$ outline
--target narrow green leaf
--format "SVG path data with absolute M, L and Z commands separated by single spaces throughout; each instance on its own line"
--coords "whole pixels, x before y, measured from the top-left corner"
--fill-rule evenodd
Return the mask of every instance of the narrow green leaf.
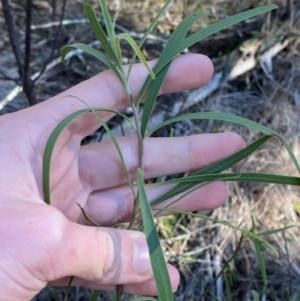
M 259 295 L 255 290 L 251 290 L 251 292 L 253 296 L 254 300 L 253 298 L 253 301 L 261 301 L 259 299 Z
M 119 67 L 122 67 L 118 65 L 118 60 L 114 52 L 112 47 L 109 42 L 99 22 L 92 6 L 88 4 L 84 4 L 84 10 L 87 17 L 90 23 L 91 27 L 97 38 L 101 43 L 104 49 L 114 63 Z
M 122 53 L 120 45 L 120 40 L 116 37 L 114 41 L 114 45 L 116 54 L 118 59 L 121 65 L 122 63 Z M 122 81 L 123 81 L 127 80 L 125 78 L 123 79 L 122 77 Z M 126 91 L 126 88 L 125 89 Z
M 212 119 L 216 120 L 225 121 L 241 125 L 263 133 L 267 135 L 273 136 L 281 141 L 288 152 L 290 157 L 297 169 L 300 174 L 300 166 L 291 148 L 285 140 L 280 134 L 275 131 L 248 119 L 242 117 L 227 113 L 213 112 L 198 112 L 196 113 L 186 114 L 176 117 L 170 119 L 160 124 L 151 130 L 146 136 L 147 137 L 151 136 L 153 133 L 162 127 L 175 122 L 187 120 L 200 119 Z
M 95 290 L 92 294 L 89 299 L 89 301 L 96 301 L 100 295 L 101 291 L 97 290 Z
M 234 123 L 256 130 L 263 133 L 267 135 L 274 135 L 278 136 L 282 139 L 279 134 L 275 131 L 248 119 L 243 117 L 228 113 L 216 112 L 197 112 L 193 113 L 185 114 L 169 119 L 158 125 L 151 130 L 147 133 L 146 138 L 150 136 L 156 131 L 165 126 L 176 122 L 188 120 L 211 120 L 209 119 Z
M 117 36 L 119 39 L 123 39 L 127 41 L 130 45 L 143 64 L 144 64 L 150 74 L 153 80 L 154 78 L 155 80 L 155 75 L 150 67 L 147 62 L 143 54 L 134 40 L 134 39 L 127 34 L 125 33 L 122 33 L 117 35 Z
M 254 240 L 252 240 L 253 243 L 255 248 L 257 257 L 261 272 L 262 277 L 264 284 L 264 286 L 267 286 L 267 279 L 265 265 L 263 256 L 259 245 L 258 241 Z
M 73 43 L 75 44 L 68 45 L 62 48 L 61 53 L 62 59 L 63 61 L 65 57 L 72 47 L 78 49 L 91 55 L 97 59 L 102 62 L 117 75 L 124 88 L 125 86 L 124 81 L 122 77 L 121 76 L 119 71 L 111 61 L 103 54 L 99 51 L 85 44 L 81 43 Z
M 94 109 L 87 108 L 89 109 L 84 109 L 73 113 L 68 116 L 61 121 L 55 128 L 50 135 L 47 141 L 44 152 L 43 159 L 43 172 L 42 170 L 43 178 L 43 189 L 45 202 L 48 204 L 51 204 L 50 178 L 51 170 L 51 161 L 54 148 L 57 140 L 62 132 L 72 121 L 85 114 L 90 113 L 94 111 L 105 111 L 114 113 L 119 115 L 129 121 L 131 125 L 135 128 L 131 120 L 125 115 L 117 111 L 103 108 L 92 108 Z M 74 95 L 73 97 L 77 98 Z
M 259 250 L 258 259 L 258 260 L 262 260 L 263 264 L 261 267 L 263 268 L 264 266 L 261 250 L 266 250 L 267 248 L 270 249 L 278 258 L 278 253 L 275 247 L 273 246 L 265 240 L 259 235 L 255 233 L 241 228 L 241 224 L 237 226 L 235 226 L 226 221 L 218 220 L 207 216 L 200 213 L 193 213 L 187 212 L 180 210 L 172 209 L 164 207 L 164 208 L 159 207 L 151 210 L 164 211 L 168 211 L 172 213 L 177 214 L 188 215 L 192 217 L 197 217 L 214 223 L 226 226 L 236 231 L 240 231 L 244 237 L 250 239 L 258 250 Z M 262 268 L 262 272 L 263 274 L 263 270 Z
M 263 246 L 262 250 L 266 250 L 268 249 L 273 252 L 273 254 L 277 257 L 279 257 L 279 254 L 277 250 L 273 245 L 266 241 L 267 240 L 262 239 L 261 242 L 263 245 Z M 257 235 L 256 234 L 256 238 L 258 237 L 262 237 Z
M 72 97 L 80 101 L 86 105 L 91 111 L 99 122 L 102 127 L 103 125 L 103 127 L 111 140 L 112 141 L 119 156 L 124 173 L 128 184 L 131 190 L 133 196 L 135 199 L 135 192 L 132 185 L 126 166 L 121 150 L 116 140 L 116 139 L 109 128 L 106 124 L 104 120 L 97 114 L 95 110 L 91 107 L 83 100 L 75 96 L 71 96 L 71 95 L 68 97 Z
M 226 226 L 236 231 L 241 231 L 244 237 L 252 240 L 257 242 L 257 244 L 264 245 L 264 248 L 268 248 L 277 256 L 279 255 L 278 254 L 277 250 L 262 237 L 258 234 L 252 232 L 241 228 L 241 223 L 237 226 L 232 225 L 232 224 L 227 221 L 215 219 L 200 213 L 193 213 L 180 210 L 172 209 L 165 207 L 155 207 L 155 208 L 151 210 L 160 211 L 167 211 L 176 214 L 188 215 L 192 217 L 196 217 L 218 224 Z
M 157 301 L 157 299 L 151 297 L 147 297 L 139 296 L 141 297 L 136 297 L 136 298 L 129 300 L 132 301 Z
M 208 292 L 211 297 L 212 297 L 214 301 L 221 301 L 218 297 L 211 292 Z
M 224 273 L 225 283 L 226 293 L 227 301 L 232 301 L 232 295 L 230 285 L 229 280 L 226 273 Z
M 180 41 L 183 41 L 191 27 L 194 23 L 204 17 L 209 16 L 209 14 L 205 12 L 199 11 L 201 12 L 195 12 L 191 14 L 184 18 L 176 28 L 170 37 L 168 41 L 161 54 L 162 57 L 169 51 L 176 47 Z
M 245 148 L 238 152 L 220 161 L 193 174 L 194 175 L 199 175 L 215 173 L 220 173 L 235 164 L 239 162 L 251 154 L 261 146 L 268 140 L 272 137 L 270 136 L 264 136 L 249 145 Z M 185 184 L 179 184 L 174 187 L 164 194 L 151 202 L 151 207 L 161 202 L 178 194 L 191 188 L 196 184 L 193 183 L 189 183 Z
M 258 235 L 263 237 L 268 236 L 281 232 L 286 231 L 287 229 L 295 227 L 294 225 L 290 225 L 292 226 L 288 226 L 272 230 L 261 232 L 256 234 L 258 234 Z
M 143 138 L 144 138 L 147 126 L 152 113 L 154 108 L 155 102 L 163 84 L 164 80 L 165 77 L 168 71 L 171 64 L 171 62 L 165 66 L 156 76 L 156 80 L 151 82 L 147 95 L 146 101 L 145 101 L 142 115 L 141 126 L 141 133 Z
M 151 78 L 148 77 L 143 86 L 139 94 L 138 103 L 139 104 L 148 86 L 149 86 L 148 93 L 146 98 L 142 117 L 141 128 L 141 132 L 143 137 L 145 136 L 146 128 L 153 110 L 156 100 L 168 70 L 171 63 L 171 59 L 169 62 L 164 65 L 161 69 L 159 73 L 154 73 L 158 76 L 156 80 L 151 82 Z M 165 52 L 169 49 L 173 47 L 179 42 L 183 40 L 193 24 L 198 20 L 208 14 L 202 12 L 198 12 L 188 16 L 181 21 L 172 34 L 169 39 L 164 49 L 161 54 L 157 64 L 159 65 L 162 57 Z M 157 67 L 155 65 L 154 69 Z
M 159 72 L 167 65 L 179 54 L 186 49 L 208 36 L 218 32 L 235 24 L 271 10 L 277 8 L 277 5 L 271 4 L 242 13 L 236 15 L 217 22 L 186 38 L 178 36 L 177 42 L 174 46 L 169 48 L 162 53 L 155 67 L 153 68 L 154 74 L 158 75 Z M 149 76 L 145 82 L 141 90 L 139 95 L 139 99 L 138 104 L 142 99 L 144 94 L 148 87 L 151 82 L 151 78 Z M 148 125 L 149 116 L 145 115 L 142 120 L 142 134 L 144 138 L 147 123 Z M 152 99 L 149 105 L 153 105 L 153 101 L 156 101 Z M 147 114 L 153 110 L 147 109 Z M 178 25 L 185 21 L 185 19 Z M 185 27 L 183 25 L 183 30 Z M 300 173 L 300 167 L 299 170 Z
M 251 227 L 250 232 L 255 233 L 256 227 L 255 221 L 253 216 L 251 214 Z
M 149 250 L 151 263 L 158 291 L 158 296 L 160 301 L 174 301 L 173 296 L 171 284 L 165 260 L 163 251 L 160 242 L 156 227 L 154 221 L 151 208 L 149 204 L 145 190 L 142 173 L 140 168 L 138 168 L 137 173 L 137 178 L 138 192 L 143 222 L 146 237 Z
M 115 30 L 116 22 L 120 13 L 121 9 L 122 10 L 124 2 L 123 4 L 123 0 L 120 4 L 118 9 L 115 14 L 113 21 L 113 30 Z
M 259 173 L 224 173 L 220 174 L 210 174 L 192 175 L 181 178 L 178 178 L 163 182 L 163 185 L 174 183 L 189 183 L 193 184 L 197 183 L 197 184 L 203 181 L 229 181 L 246 182 L 267 183 L 278 184 L 289 185 L 300 186 L 300 178 L 298 177 L 285 176 L 279 175 Z
M 161 16 L 165 12 L 167 8 L 173 0 L 168 0 L 164 5 L 160 11 L 158 13 L 146 31 L 140 41 L 138 45 L 140 49 L 142 49 L 141 48 L 148 36 L 152 31 L 154 27 L 155 27 Z M 129 78 L 132 68 L 134 61 L 135 63 L 136 55 L 134 54 L 131 60 L 127 76 L 127 78 Z
M 186 195 L 199 188 L 199 184 L 206 182 L 211 183 L 217 181 L 231 181 L 252 182 L 256 182 L 282 184 L 295 185 L 300 186 L 300 178 L 296 178 L 283 176 L 276 176 L 276 180 L 272 176 L 274 175 L 267 175 L 265 179 L 262 174 L 262 177 L 258 179 L 255 174 L 251 174 L 251 177 L 248 177 L 248 174 L 231 173 L 225 173 L 223 174 L 208 174 L 175 179 L 161 183 L 161 182 L 157 181 L 155 187 L 159 185 L 164 185 L 176 183 L 179 185 L 187 184 L 190 187 L 185 188 L 186 194 L 182 195 L 176 200 L 172 202 L 169 206 L 174 204 Z M 281 228 L 281 229 L 270 231 L 269 235 L 285 230 L 285 228 Z M 170 197 L 168 197 L 168 194 L 170 191 L 165 194 L 162 199 L 169 198 L 173 195 L 173 191 Z M 151 203 L 152 206 L 154 206 L 158 200 L 155 200 L 155 204 Z M 268 232 L 262 234 L 266 236 Z M 259 173 L 256 175 L 261 176 Z M 174 187 L 178 189 L 178 186 Z M 190 188 L 194 187 L 194 189 Z
M 103 16 L 104 21 L 109 38 L 111 42 L 112 44 L 115 38 L 115 35 L 113 25 L 107 6 L 106 0 L 99 0 Z
M 197 42 L 211 35 L 236 24 L 264 13 L 266 13 L 279 7 L 274 4 L 269 4 L 271 5 L 267 5 L 240 13 L 233 16 L 217 22 L 205 28 L 198 32 L 193 34 L 175 45 L 163 54 L 162 59 L 166 59 L 166 62 L 173 59 L 177 55 Z
M 289 154 L 290 157 L 292 161 L 296 167 L 298 171 L 299 175 L 300 173 L 300 166 L 298 161 L 297 158 L 296 158 L 294 153 L 288 143 L 284 140 L 283 144 Z

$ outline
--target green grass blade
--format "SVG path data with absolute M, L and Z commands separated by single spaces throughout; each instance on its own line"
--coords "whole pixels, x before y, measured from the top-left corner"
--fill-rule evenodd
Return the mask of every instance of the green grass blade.
M 226 272 L 224 273 L 223 274 L 225 282 L 225 286 L 226 294 L 227 298 L 226 299 L 227 301 L 231 301 L 233 300 L 232 298 L 232 294 L 229 280 L 227 275 Z
M 121 11 L 123 7 L 123 3 L 124 5 L 123 0 L 120 4 L 120 5 L 118 9 L 115 14 L 113 21 L 113 30 L 115 30 L 116 22 Z
M 298 171 L 299 175 L 300 173 L 300 166 L 298 161 L 297 158 L 296 158 L 294 153 L 288 143 L 284 140 L 283 139 L 283 144 L 285 148 L 289 154 L 290 157 L 292 161 L 296 167 Z
M 219 173 L 227 169 L 233 165 L 239 162 L 251 154 L 260 147 L 268 140 L 272 137 L 270 136 L 264 136 L 249 145 L 245 148 L 238 152 L 222 160 L 193 174 L 195 175 L 199 175 L 215 173 Z M 153 206 L 167 199 L 172 197 L 193 187 L 195 184 L 179 184 L 174 187 L 164 194 L 151 202 L 152 207 Z
M 117 36 L 119 39 L 123 39 L 127 41 L 130 45 L 143 64 L 144 64 L 152 78 L 153 79 L 155 79 L 155 75 L 150 67 L 147 62 L 143 54 L 134 40 L 134 39 L 127 34 L 126 33 L 122 33 L 117 35 Z
M 146 128 L 153 110 L 156 100 L 168 70 L 171 63 L 171 59 L 160 71 L 161 72 L 157 73 L 156 72 L 157 78 L 154 82 L 149 76 L 143 86 L 139 94 L 138 103 L 139 104 L 148 86 L 149 86 L 148 93 L 145 102 L 144 109 L 142 117 L 141 128 L 142 137 L 145 137 Z M 173 48 L 179 42 L 183 40 L 193 24 L 198 20 L 208 14 L 203 12 L 199 12 L 188 16 L 182 20 L 172 34 L 167 43 L 159 58 L 157 65 L 159 65 L 163 55 L 167 50 Z M 156 67 L 155 65 L 154 71 Z
M 253 243 L 255 248 L 258 261 L 261 272 L 262 277 L 264 284 L 264 286 L 267 286 L 267 281 L 266 270 L 263 256 L 261 250 L 261 248 L 258 241 L 252 240 Z
M 221 174 L 209 174 L 193 175 L 181 178 L 179 178 L 163 182 L 162 184 L 165 185 L 173 183 L 183 183 L 198 184 L 203 181 L 229 181 L 248 182 L 265 183 L 276 184 L 289 185 L 300 186 L 300 177 L 295 177 L 279 175 L 259 173 L 223 173 Z
M 198 119 L 211 119 L 230 122 L 233 123 L 238 124 L 263 133 L 267 135 L 271 135 L 278 138 L 283 144 L 289 154 L 291 159 L 296 167 L 300 174 L 300 166 L 291 148 L 281 135 L 275 131 L 248 119 L 228 113 L 212 112 L 198 112 L 194 113 L 186 114 L 176 117 L 170 119 L 160 124 L 151 130 L 146 136 L 147 137 L 152 135 L 156 131 L 162 127 L 169 124 L 180 121 Z
M 142 49 L 141 48 L 148 36 L 156 25 L 163 13 L 165 13 L 165 12 L 167 8 L 173 0 L 168 0 L 164 5 L 160 11 L 158 13 L 155 18 L 150 25 L 144 34 L 140 41 L 138 45 L 140 49 Z M 127 76 L 127 78 L 129 78 L 132 68 L 134 61 L 135 63 L 136 55 L 134 54 L 131 60 Z
M 253 301 L 261 301 L 259 299 L 259 295 L 255 290 L 251 290 L 251 292 L 253 296 Z
M 55 128 L 50 135 L 47 141 L 44 152 L 43 159 L 43 169 L 42 173 L 43 177 L 43 189 L 45 202 L 48 204 L 51 204 L 50 178 L 51 165 L 51 161 L 54 148 L 57 140 L 64 129 L 73 121 L 84 114 L 91 113 L 92 111 L 89 107 L 88 109 L 84 109 L 73 113 L 62 120 Z M 125 115 L 117 111 L 103 108 L 93 108 L 94 111 L 105 111 L 114 113 L 119 115 L 125 118 L 129 121 L 130 120 L 131 125 L 135 128 L 131 120 Z
M 258 235 L 263 237 L 267 236 L 281 232 L 285 231 L 290 228 L 291 228 L 295 227 L 292 225 L 291 226 L 287 226 L 273 230 L 266 231 L 258 233 L 257 233 Z
M 99 0 L 103 16 L 104 21 L 109 38 L 112 44 L 115 38 L 115 34 L 113 24 L 111 20 L 111 19 L 107 6 L 106 0 Z
M 71 49 L 71 48 L 75 48 L 87 53 L 102 62 L 115 73 L 118 77 L 124 88 L 125 86 L 124 81 L 121 76 L 119 71 L 111 61 L 103 54 L 99 51 L 85 44 L 81 43 L 73 43 L 75 44 L 68 45 L 62 48 L 61 52 L 62 60 L 64 60 L 64 59 L 67 54 Z
M 163 251 L 160 242 L 156 227 L 154 221 L 151 208 L 149 204 L 145 190 L 141 169 L 139 168 L 137 171 L 137 181 L 140 204 L 143 222 L 144 229 L 148 245 L 151 263 L 157 287 L 158 291 L 158 296 L 160 301 L 174 301 L 173 296 L 171 284 L 165 260 Z
M 101 291 L 95 290 L 92 294 L 89 299 L 89 301 L 96 301 L 100 295 Z
M 241 231 L 244 237 L 248 238 L 252 240 L 255 240 L 261 244 L 265 244 L 269 249 L 270 244 L 264 240 L 264 238 L 259 235 L 248 230 L 242 229 L 241 227 L 241 223 L 239 226 L 235 226 L 226 221 L 222 220 L 215 219 L 200 213 L 193 213 L 180 210 L 176 209 L 172 209 L 165 207 L 155 207 L 157 208 L 151 210 L 160 211 L 167 211 L 174 214 L 179 214 L 188 215 L 192 217 L 195 217 L 203 219 L 211 222 L 215 224 L 218 224 L 226 226 L 236 231 Z M 272 244 L 271 247 L 273 247 Z
M 244 237 L 249 239 L 254 243 L 255 241 L 255 247 L 257 247 L 259 251 L 269 249 L 278 257 L 278 253 L 275 247 L 273 246 L 269 243 L 262 237 L 260 235 L 248 230 L 242 229 L 241 227 L 241 223 L 237 226 L 235 226 L 226 221 L 220 220 L 215 219 L 200 213 L 193 213 L 180 210 L 172 209 L 165 207 L 164 208 L 160 207 L 152 210 L 161 211 L 167 211 L 171 213 L 176 214 L 188 215 L 192 217 L 195 217 L 203 219 L 214 223 L 217 224 L 223 225 L 232 229 L 235 231 L 240 231 Z M 283 231 L 286 229 L 280 228 L 282 229 L 277 229 L 279 233 L 279 230 Z M 287 228 L 291 227 L 293 226 L 287 226 L 289 227 Z M 262 255 L 261 252 L 260 255 Z
M 84 10 L 87 17 L 90 23 L 91 27 L 97 38 L 101 43 L 104 49 L 114 63 L 119 67 L 117 58 L 114 52 L 112 47 L 109 42 L 98 20 L 94 10 L 92 6 L 88 4 L 84 4 Z
M 279 254 L 276 248 L 271 244 L 265 240 L 263 240 L 261 241 L 262 245 L 262 250 L 264 250 L 268 249 L 273 252 L 276 257 L 279 257 Z M 260 237 L 259 235 L 258 237 Z
M 215 301 L 221 301 L 218 297 L 211 292 L 209 292 L 207 293 L 211 296 L 209 297 L 213 297 L 211 298 Z

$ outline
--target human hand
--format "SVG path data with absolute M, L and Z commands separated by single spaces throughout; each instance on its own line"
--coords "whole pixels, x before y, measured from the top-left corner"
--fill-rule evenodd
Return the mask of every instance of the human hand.
M 110 228 L 113 224 L 129 221 L 134 202 L 126 181 L 118 155 L 112 142 L 107 141 L 92 145 L 80 146 L 81 139 L 99 127 L 98 121 L 88 115 L 82 117 L 71 124 L 63 133 L 58 141 L 53 155 L 51 171 L 51 190 L 52 206 L 46 205 L 43 199 L 42 176 L 42 161 L 44 148 L 50 133 L 63 118 L 76 111 L 87 107 L 74 98 L 61 98 L 67 95 L 73 95 L 83 99 L 92 107 L 104 107 L 117 110 L 121 110 L 128 106 L 126 96 L 116 76 L 110 71 L 106 71 L 45 102 L 22 111 L 0 117 L 0 170 L 0 189 L 1 193 L 0 206 L 0 300 L 11 301 L 29 300 L 47 285 L 67 285 L 70 276 L 75 276 L 73 285 L 106 290 L 114 290 L 117 284 L 122 284 L 125 292 L 148 295 L 155 295 L 157 291 L 151 268 L 144 234 L 140 232 Z M 180 173 L 200 169 L 240 150 L 244 145 L 242 138 L 232 132 L 222 134 L 207 134 L 177 138 L 150 138 L 145 141 L 144 156 L 144 174 L 147 179 L 167 174 Z M 213 70 L 210 60 L 205 56 L 192 54 L 177 57 L 172 64 L 161 92 L 167 93 L 190 89 L 206 84 L 211 77 Z M 216 208 L 224 202 L 227 196 L 226 184 L 218 182 L 206 186 L 186 196 L 173 206 L 177 209 L 191 211 Z M 135 138 L 117 138 L 130 175 L 133 180 L 138 165 L 137 142 Z M 131 78 L 131 89 L 133 96 L 137 94 L 148 74 L 144 66 L 140 64 L 133 67 Z M 104 227 L 97 228 L 87 224 L 77 204 L 78 201 L 92 219 Z M 168 264 L 172 286 L 175 291 L 179 283 L 179 274 L 175 268 Z M 162 191 L 150 189 L 149 200 Z M 101 112 L 101 117 L 107 121 L 113 114 Z

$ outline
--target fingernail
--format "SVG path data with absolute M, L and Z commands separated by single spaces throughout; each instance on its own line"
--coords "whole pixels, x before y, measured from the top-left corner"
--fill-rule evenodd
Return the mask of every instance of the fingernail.
M 143 239 L 139 239 L 135 242 L 134 249 L 134 268 L 136 273 L 142 275 L 150 275 L 152 274 L 152 270 L 149 253 L 147 244 L 145 240 Z

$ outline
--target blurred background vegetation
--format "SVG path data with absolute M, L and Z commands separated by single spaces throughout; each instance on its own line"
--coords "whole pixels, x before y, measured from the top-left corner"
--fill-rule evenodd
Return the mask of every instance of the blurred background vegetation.
M 268 284 L 264 286 L 254 247 L 251 242 L 227 227 L 198 219 L 179 215 L 159 219 L 157 223 L 168 261 L 180 269 L 182 282 L 176 294 L 176 300 L 252 300 L 251 290 L 257 290 L 261 300 L 300 300 L 300 246 L 299 235 L 300 193 L 299 188 L 281 186 L 244 183 L 228 183 L 229 195 L 225 204 L 219 209 L 202 213 L 216 219 L 228 221 L 236 226 L 240 224 L 247 229 L 251 229 L 252 216 L 260 232 L 291 225 L 295 226 L 284 232 L 268 237 L 268 241 L 277 248 L 279 256 L 275 256 L 270 250 L 265 250 L 263 254 L 266 265 Z M 152 125 L 184 112 L 207 111 L 230 112 L 253 120 L 282 133 L 300 159 L 300 1 L 280 0 L 271 2 L 279 6 L 278 10 L 266 15 L 255 18 L 224 31 L 200 42 L 185 52 L 205 53 L 214 61 L 215 74 L 211 82 L 203 88 L 161 97 L 156 107 L 151 121 Z M 50 1 L 1 0 L 0 23 L 0 115 L 12 112 L 42 101 L 104 70 L 106 67 L 75 50 L 64 63 L 60 62 L 59 51 L 64 45 L 79 42 L 96 45 L 95 39 L 83 14 L 82 1 Z M 203 10 L 212 14 L 218 20 L 245 10 L 269 3 L 272 1 L 242 0 L 216 0 L 208 1 L 186 0 L 175 0 L 141 49 L 148 60 L 158 57 L 168 37 L 183 17 L 197 10 Z M 125 1 L 117 25 L 117 31 L 127 31 L 137 42 L 163 4 L 164 0 Z M 244 162 L 240 170 L 298 175 L 280 144 L 274 139 Z M 257 138 L 258 134 L 236 125 L 213 121 L 186 121 L 174 125 L 175 136 L 207 132 L 234 131 L 243 136 L 247 143 Z M 63 300 L 65 289 L 47 288 L 36 297 L 34 301 Z M 89 290 L 74 287 L 70 294 L 70 300 L 88 300 Z M 119 118 L 114 118 L 109 124 L 117 136 L 129 131 Z M 83 143 L 97 142 L 105 138 L 105 133 L 100 130 L 88 138 Z M 120 0 L 107 0 L 112 16 L 120 5 Z M 197 23 L 192 30 L 203 27 L 216 19 L 206 18 Z M 124 64 L 131 56 L 131 49 L 123 44 Z M 168 136 L 170 128 L 156 132 L 156 136 Z M 104 292 L 100 300 L 112 300 L 112 294 Z M 99 12 L 99 6 L 96 0 L 90 1 Z M 5 22 L 9 12 L 11 22 Z

